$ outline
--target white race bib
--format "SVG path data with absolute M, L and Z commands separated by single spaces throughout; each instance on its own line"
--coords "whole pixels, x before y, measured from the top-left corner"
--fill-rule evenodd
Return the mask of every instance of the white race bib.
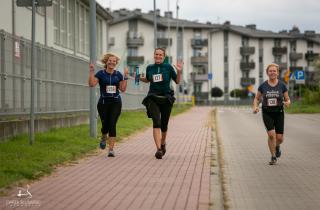
M 116 86 L 114 86 L 108 85 L 110 86 L 106 86 L 106 92 L 110 94 L 115 94 L 116 92 Z
M 153 82 L 159 82 L 163 81 L 163 79 L 162 74 L 154 74 L 153 77 Z
M 268 98 L 267 101 L 267 106 L 277 106 L 278 104 L 277 103 L 277 99 L 275 98 Z

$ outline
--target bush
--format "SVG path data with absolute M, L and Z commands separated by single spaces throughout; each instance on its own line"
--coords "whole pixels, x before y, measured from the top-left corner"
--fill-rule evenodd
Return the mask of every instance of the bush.
M 245 89 L 235 89 L 230 92 L 230 96 L 233 97 L 242 98 L 240 99 L 248 98 L 248 91 Z
M 302 103 L 305 104 L 311 105 L 320 104 L 320 91 L 312 91 L 308 89 L 305 89 L 304 92 L 302 100 Z
M 214 97 L 219 97 L 223 96 L 223 91 L 218 87 L 213 87 L 211 90 L 211 96 Z

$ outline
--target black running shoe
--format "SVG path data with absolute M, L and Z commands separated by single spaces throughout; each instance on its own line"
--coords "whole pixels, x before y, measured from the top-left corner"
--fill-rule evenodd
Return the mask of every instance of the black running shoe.
M 161 149 L 157 150 L 157 152 L 155 153 L 155 157 L 158 159 L 162 159 L 163 153 Z
M 166 144 L 162 145 L 161 146 L 161 150 L 163 154 L 163 157 L 165 155 L 166 151 Z
M 270 160 L 269 165 L 275 165 L 277 162 L 277 158 L 275 157 L 271 157 L 271 162 Z
M 108 157 L 115 157 L 115 154 L 113 150 L 109 150 Z
M 100 149 L 104 150 L 106 147 L 106 139 L 104 139 L 102 138 L 99 145 L 100 147 Z
M 281 155 L 280 145 L 278 146 L 276 146 L 276 153 L 275 154 L 278 159 Z

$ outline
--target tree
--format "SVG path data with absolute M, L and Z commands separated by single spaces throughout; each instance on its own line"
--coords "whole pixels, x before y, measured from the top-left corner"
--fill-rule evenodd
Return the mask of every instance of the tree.
M 219 97 L 223 96 L 223 91 L 218 87 L 213 87 L 211 90 L 211 96 L 214 97 Z

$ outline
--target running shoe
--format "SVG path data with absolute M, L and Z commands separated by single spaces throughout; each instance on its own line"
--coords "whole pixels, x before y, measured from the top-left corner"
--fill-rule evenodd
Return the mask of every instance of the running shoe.
M 277 158 L 275 157 L 271 157 L 271 162 L 270 160 L 269 165 L 275 165 L 277 162 Z
M 162 156 L 164 156 L 166 152 L 166 144 L 162 145 L 161 146 L 161 150 L 163 154 Z
M 113 150 L 109 150 L 108 157 L 115 157 L 115 154 Z
M 100 149 L 104 150 L 106 147 L 106 139 L 102 138 L 101 139 L 99 147 L 100 145 Z
M 279 145 L 277 146 L 276 147 L 276 153 L 275 154 L 278 159 L 281 155 L 280 145 Z
M 163 153 L 161 149 L 157 150 L 157 152 L 155 153 L 155 157 L 158 159 L 162 159 Z

